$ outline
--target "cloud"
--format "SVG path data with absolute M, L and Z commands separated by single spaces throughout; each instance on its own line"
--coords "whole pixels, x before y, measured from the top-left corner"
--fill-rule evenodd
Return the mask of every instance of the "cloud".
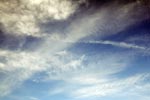
M 35 97 L 29 97 L 29 100 L 41 100 Z
M 76 97 L 82 97 L 82 98 L 93 96 L 106 96 L 119 93 L 119 92 L 123 92 L 125 90 L 129 88 L 134 87 L 134 85 L 139 83 L 144 80 L 142 79 L 145 78 L 143 75 L 135 75 L 137 76 L 133 76 L 126 79 L 122 79 L 112 80 L 111 79 L 107 82 L 100 83 L 98 84 L 94 84 L 91 86 L 84 87 L 76 90 L 77 91 L 73 91 L 73 93 L 75 96 Z
M 93 58 L 93 61 L 88 60 L 88 65 L 84 64 L 85 55 L 79 55 L 75 52 L 70 54 L 66 50 L 74 43 L 65 43 L 71 41 L 77 44 L 80 39 L 93 35 L 97 35 L 97 31 L 99 37 L 108 36 L 108 35 L 117 34 L 117 32 L 123 30 L 137 21 L 139 21 L 139 17 L 133 21 L 129 20 L 126 24 L 126 20 L 132 18 L 132 13 L 135 9 L 133 4 L 131 4 L 121 7 L 123 6 L 114 7 L 114 10 L 111 10 L 112 6 L 108 7 L 101 7 L 103 8 L 90 14 L 92 15 L 86 14 L 80 15 L 68 24 L 68 28 L 64 29 L 64 34 L 60 33 L 52 33 L 50 32 L 48 36 L 42 36 L 42 31 L 40 26 L 39 28 L 39 23 L 45 23 L 53 21 L 57 21 L 66 20 L 74 13 L 80 4 L 79 2 L 74 2 L 71 0 L 15 0 L 11 1 L 7 0 L 0 1 L 0 9 L 2 9 L 0 13 L 1 18 L 0 19 L 2 29 L 4 32 L 4 34 L 21 35 L 29 36 L 30 35 L 34 37 L 38 36 L 43 39 L 42 45 L 37 45 L 38 47 L 35 51 L 18 49 L 20 50 L 14 50 L 0 49 L 0 74 L 2 74 L 0 85 L 0 96 L 4 96 L 10 93 L 19 86 L 25 81 L 29 79 L 36 73 L 45 72 L 48 76 L 44 79 L 39 81 L 60 80 L 72 84 L 71 81 L 78 84 L 91 84 L 104 83 L 108 81 L 107 78 L 99 80 L 99 78 L 107 76 L 118 73 L 124 70 L 129 63 L 127 59 L 120 58 L 120 56 L 113 55 L 105 57 L 97 58 L 98 59 Z M 102 44 L 109 44 L 124 47 L 129 47 L 133 48 L 142 49 L 141 47 L 134 45 L 123 43 L 118 43 L 107 41 L 103 41 Z M 110 93 L 107 85 L 105 94 Z M 81 91 L 75 89 L 76 93 L 71 93 L 79 96 L 77 91 Z M 114 13 L 110 18 L 110 11 Z M 89 95 L 95 95 L 95 93 L 91 94 L 89 91 Z M 140 19 L 141 20 L 145 19 L 142 16 Z M 73 80 L 68 80 L 68 76 Z M 81 95 L 84 95 L 84 92 L 81 92 Z M 64 91 L 60 89 L 61 90 L 55 93 Z M 78 75 L 82 75 L 79 79 Z M 99 84 L 97 88 L 101 88 Z M 111 89 L 111 93 L 115 89 Z M 109 68 L 106 71 L 105 68 Z M 97 74 L 99 77 L 95 77 Z M 95 89 L 95 85 L 92 89 Z M 97 60 L 96 63 L 94 60 Z M 137 12 L 139 14 L 138 10 Z
M 111 80 L 108 77 L 114 74 L 116 74 L 125 70 L 129 63 L 130 62 L 126 59 L 125 59 L 126 57 L 123 58 L 114 54 L 107 56 L 102 55 L 98 55 L 93 57 L 89 57 L 87 58 L 85 55 L 84 58 L 82 56 L 79 60 L 75 60 L 75 62 L 77 61 L 79 65 L 79 66 L 75 64 L 76 68 L 74 69 L 72 70 L 62 71 L 58 73 L 55 72 L 49 73 L 49 75 L 45 81 L 54 80 L 59 80 L 63 81 L 63 82 L 62 86 L 58 87 L 57 87 L 56 91 L 60 90 L 62 90 L 58 92 L 61 93 L 65 93 L 69 94 L 73 92 L 74 91 L 79 88 L 79 89 L 83 87 L 79 87 L 81 86 L 85 87 L 85 88 L 92 85 L 92 86 L 95 85 L 107 83 L 110 83 Z M 53 94 L 53 91 L 55 91 L 55 88 L 54 90 L 49 93 L 52 94 Z M 72 66 L 72 63 L 67 63 L 71 66 Z M 88 61 L 87 59 L 88 59 L 92 59 Z M 68 68 L 72 68 L 72 67 L 68 67 Z M 74 64 L 73 67 L 73 69 L 74 68 Z M 56 94 L 55 92 L 54 94 Z M 85 63 L 86 62 L 88 63 Z M 69 91 L 66 91 L 67 90 Z
M 134 44 L 123 42 L 119 42 L 106 40 L 102 40 L 94 41 L 96 40 L 88 41 L 89 40 L 83 41 L 81 40 L 79 41 L 74 42 L 76 41 L 63 41 L 61 42 L 68 43 L 80 43 L 93 44 L 99 44 L 110 45 L 118 47 L 135 49 L 143 50 L 147 50 L 149 49 L 143 46 L 141 46 Z
M 18 87 L 25 81 L 29 79 L 36 73 L 44 72 L 47 75 L 38 80 L 40 82 L 46 82 L 52 80 L 59 80 L 64 81 L 64 86 L 62 87 L 69 88 L 71 87 L 65 86 L 72 84 L 72 86 L 85 85 L 91 85 L 95 84 L 106 83 L 110 81 L 107 77 L 107 76 L 118 73 L 126 69 L 126 68 L 130 62 L 129 63 L 129 59 L 131 62 L 131 57 L 125 56 L 120 57 L 120 56 L 115 54 L 103 55 L 99 55 L 92 57 L 88 57 L 85 55 L 76 55 L 75 53 L 69 52 L 65 50 L 59 52 L 51 53 L 50 49 L 48 48 L 49 50 L 45 52 L 38 50 L 33 52 L 25 51 L 18 51 L 0 50 L 1 61 L 0 66 L 0 71 L 3 76 L 1 79 L 0 86 L 1 95 L 0 96 L 5 96 L 9 94 Z M 51 95 L 59 93 L 65 92 L 67 92 L 62 89 L 57 89 L 56 92 L 54 88 L 53 92 L 50 92 Z M 87 62 L 89 63 L 84 63 Z
M 75 71 L 76 70 L 71 70 L 68 72 L 64 72 L 60 73 L 53 77 L 54 76 L 49 75 L 49 80 L 51 80 L 52 79 L 61 81 L 61 85 L 55 86 L 57 87 L 52 89 L 54 90 L 50 90 L 50 94 L 48 95 L 66 94 L 70 96 L 71 98 L 82 99 L 90 97 L 96 97 L 113 96 L 111 95 L 118 96 L 122 96 L 127 95 L 126 92 L 129 94 L 135 93 L 136 89 L 136 87 L 142 87 L 142 86 L 147 84 L 143 82 L 149 78 L 149 74 L 147 73 L 141 73 L 135 74 L 133 73 L 132 75 L 124 77 L 120 77 L 116 75 L 119 73 L 123 73 L 126 74 L 124 72 L 128 66 L 129 66 L 131 61 L 131 57 L 127 56 L 128 55 L 121 56 L 113 54 L 112 55 L 108 54 L 109 55 L 99 55 L 92 57 L 85 58 L 87 57 L 85 56 L 79 68 Z M 86 60 L 88 59 L 92 59 L 90 61 Z M 144 89 L 147 91 L 148 91 L 146 88 Z M 131 90 L 135 90 L 134 92 Z M 140 94 L 140 91 L 136 91 L 139 92 Z M 54 91 L 55 91 L 54 94 L 53 91 Z
M 136 97 L 145 93 L 149 93 L 149 92 L 148 88 L 143 88 L 147 85 L 143 82 L 149 77 L 149 74 L 145 73 L 144 74 L 140 74 L 129 76 L 125 78 L 121 78 L 111 77 L 106 76 L 102 77 L 97 75 L 92 75 L 88 73 L 86 74 L 88 75 L 84 75 L 86 73 L 82 74 L 78 74 L 77 76 L 70 77 L 70 83 L 66 82 L 60 86 L 57 86 L 56 90 L 54 87 L 54 92 L 52 91 L 51 90 L 49 95 L 66 94 L 70 96 L 72 98 L 81 99 L 85 99 L 89 97 L 98 97 L 98 98 L 107 96 L 120 97 L 127 96 L 127 95 L 132 97 Z M 146 94 L 142 96 L 142 97 L 146 98 L 147 96 Z M 147 92 L 142 92 L 145 91 Z M 138 90 L 137 88 L 138 86 Z M 139 100 L 141 100 L 140 98 Z
M 66 55 L 57 55 L 60 53 L 46 55 L 42 54 L 39 52 L 34 52 L 18 51 L 0 50 L 0 72 L 2 76 L 1 79 L 2 80 L 0 83 L 0 96 L 4 96 L 9 94 L 18 87 L 25 81 L 29 79 L 36 73 L 44 72 L 50 75 L 51 75 L 51 79 L 54 79 L 57 75 L 58 74 L 67 72 L 78 69 L 80 67 L 83 57 L 82 57 L 78 59 L 72 56 L 67 52 L 66 51 Z M 39 81 L 46 80 L 44 79 L 43 79 Z M 59 51 L 62 52 L 64 51 Z
M 86 43 L 97 44 L 103 44 L 115 46 L 126 48 L 130 48 L 137 49 L 145 50 L 146 48 L 147 47 L 140 46 L 133 44 L 122 42 L 118 42 L 110 41 L 104 40 L 106 41 L 90 41 L 86 42 L 86 41 L 82 43 Z
M 63 42 L 68 42 L 73 43 L 77 42 L 81 39 L 85 39 L 91 37 L 98 37 L 100 38 L 109 36 L 115 34 L 119 34 L 119 32 L 124 30 L 130 26 L 134 25 L 134 24 L 146 19 L 148 18 L 144 16 L 143 17 L 141 10 L 144 11 L 146 8 L 139 9 L 139 6 L 143 6 L 136 3 L 138 2 L 133 2 L 135 3 L 131 3 L 124 5 L 116 5 L 115 3 L 109 4 L 108 5 L 110 6 L 104 6 L 100 7 L 100 9 L 84 12 L 83 10 L 83 14 L 79 14 L 72 20 L 74 21 L 70 21 L 66 28 L 62 28 L 64 29 L 59 31 L 61 32 L 50 34 L 48 40 L 51 40 Z M 125 45 L 124 43 L 120 43 L 125 46 Z M 50 28 L 48 27 L 46 28 L 49 28 L 45 30 L 47 30 Z M 110 13 L 112 13 L 111 17 L 110 14 Z M 135 14 L 136 16 L 136 17 L 134 16 Z M 63 30 L 63 33 L 60 33 L 62 32 Z M 82 11 L 80 12 L 82 13 Z
M 1 29 L 6 33 L 18 35 L 27 35 L 38 36 L 41 34 L 39 24 L 47 22 L 47 20 L 64 20 L 66 19 L 74 13 L 80 4 L 84 2 L 74 2 L 71 0 L 24 0 L 14 0 L 12 1 L 6 0 L 4 1 L 0 1 L 0 10 L 1 8 L 0 16 L 1 16 L 0 20 L 2 27 Z
M 46 62 L 45 64 L 40 57 L 35 54 L 35 56 L 32 52 L 32 55 L 28 53 L 22 52 L 14 52 L 3 50 L 5 51 L 1 50 L 0 53 L 1 59 L 5 59 L 3 60 L 5 61 L 1 60 L 0 67 L 0 71 L 3 77 L 1 79 L 2 81 L 0 83 L 0 94 L 1 94 L 0 96 L 4 96 L 12 92 L 12 90 L 16 89 L 16 88 L 22 84 L 22 82 L 23 82 L 28 79 L 36 72 L 44 70 L 45 68 L 41 66 L 45 66 Z M 39 61 L 40 59 L 40 63 Z M 44 65 L 41 65 L 42 64 Z

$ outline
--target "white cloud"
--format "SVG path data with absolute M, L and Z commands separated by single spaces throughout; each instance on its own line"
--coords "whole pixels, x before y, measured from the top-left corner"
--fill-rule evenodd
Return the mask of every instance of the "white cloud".
M 132 4 L 122 5 L 121 6 L 119 5 L 111 4 L 108 6 L 102 6 L 101 9 L 90 12 L 83 14 L 80 15 L 71 22 L 65 30 L 65 34 L 62 35 L 62 33 L 55 33 L 50 35 L 48 39 L 49 40 L 51 40 L 61 42 L 74 43 L 78 42 L 78 40 L 88 37 L 93 36 L 101 38 L 101 37 L 105 37 L 110 35 L 117 34 L 121 31 L 132 25 L 145 19 L 147 19 L 143 16 L 142 16 L 141 12 L 138 7 L 138 4 L 136 3 L 130 3 Z M 109 44 L 114 44 L 112 45 L 120 46 L 128 48 L 129 46 L 132 48 L 143 49 L 143 47 L 135 46 L 137 45 L 128 44 L 121 42 L 120 44 L 114 43 L 107 41 L 102 42 L 106 44 L 109 42 Z M 137 15 L 136 19 L 135 17 L 133 17 L 132 13 L 133 14 Z M 111 17 L 110 14 L 110 13 L 112 13 Z
M 108 45 L 106 44 L 111 45 L 125 48 L 129 48 L 138 49 L 145 50 L 146 48 L 147 47 L 139 46 L 137 45 L 124 42 L 118 42 L 110 41 L 104 40 L 106 41 L 94 41 L 82 42 L 85 43 L 98 44 L 104 44 Z
M 47 52 L 36 51 L 32 52 L 20 51 L 15 51 L 1 50 L 0 52 L 0 56 L 3 57 L 4 61 L 1 61 L 0 68 L 1 72 L 5 75 L 4 76 L 0 85 L 1 96 L 7 95 L 8 94 L 12 92 L 16 87 L 21 85 L 23 81 L 30 79 L 34 73 L 43 72 L 47 73 L 49 76 L 38 81 L 60 80 L 61 80 L 67 83 L 66 86 L 69 82 L 69 84 L 81 84 L 86 85 L 103 83 L 108 81 L 106 77 L 106 79 L 103 77 L 113 74 L 117 73 L 124 70 L 127 66 L 129 62 L 126 56 L 123 57 L 123 58 L 114 54 L 110 55 L 98 55 L 93 58 L 93 60 L 86 64 L 84 64 L 84 61 L 88 58 L 85 56 L 77 55 L 70 53 L 66 51 L 61 51 L 57 53 L 52 54 L 46 51 Z M 55 94 L 62 91 L 62 88 L 61 91 L 55 91 L 57 92 L 53 94 Z M 99 78 L 103 78 L 101 79 L 99 81 Z
M 29 97 L 29 100 L 41 100 L 35 97 Z
M 148 87 L 150 86 L 148 84 L 147 86 L 144 82 L 150 75 L 146 73 L 129 76 L 128 76 L 125 78 L 118 78 L 110 76 L 112 75 L 106 76 L 108 75 L 103 76 L 93 73 L 92 74 L 88 72 L 86 73 L 81 74 L 77 73 L 73 76 L 66 76 L 64 83 L 56 88 L 53 88 L 53 90 L 50 90 L 50 94 L 48 95 L 66 94 L 73 98 L 80 99 L 85 99 L 89 97 L 102 97 L 106 96 L 121 97 L 129 95 L 127 96 L 130 97 L 135 97 L 143 95 L 142 96 L 143 98 L 147 98 L 147 93 L 149 93 Z M 99 74 L 101 72 L 100 70 Z M 69 78 L 69 80 L 66 79 Z M 65 74 L 60 74 L 63 75 Z M 141 100 L 143 99 L 138 99 Z
M 150 75 L 146 73 L 136 74 L 138 75 L 127 76 L 124 78 L 118 77 L 115 75 L 121 72 L 121 73 L 127 68 L 130 63 L 131 59 L 128 58 L 132 58 L 126 55 L 118 56 L 114 54 L 110 55 L 110 54 L 106 56 L 102 55 L 96 55 L 100 58 L 97 58 L 95 55 L 92 61 L 91 59 L 90 62 L 85 64 L 83 63 L 80 65 L 81 69 L 79 67 L 76 72 L 74 69 L 73 71 L 60 73 L 55 76 L 55 78 L 48 78 L 51 79 L 61 80 L 64 82 L 59 86 L 56 87 L 58 88 L 55 88 L 54 87 L 52 92 L 50 89 L 50 95 L 57 94 L 66 94 L 73 98 L 83 98 L 94 97 L 113 96 L 111 95 L 117 96 L 121 96 L 126 95 L 124 91 L 128 92 L 128 94 L 132 93 L 131 89 L 135 90 L 136 86 L 140 86 L 140 87 L 144 86 L 140 84 L 146 84 L 144 83 L 143 83 Z M 84 60 L 85 62 L 86 57 L 85 55 L 83 62 Z M 148 90 L 145 87 L 146 91 Z M 53 93 L 54 90 L 55 92 Z
M 120 95 L 123 94 L 124 91 L 128 91 L 128 93 L 130 89 L 134 89 L 134 85 L 135 87 L 137 83 L 137 85 L 140 83 L 145 79 L 148 77 L 144 77 L 148 75 L 147 74 L 143 74 L 145 75 L 137 75 L 129 77 L 125 79 L 109 79 L 107 80 L 109 81 L 96 84 L 93 84 L 89 86 L 86 86 L 82 88 L 76 89 L 78 90 L 73 90 L 72 92 L 72 96 L 73 94 L 76 99 L 76 97 L 79 98 L 95 96 L 99 96 L 98 97 L 111 95 L 116 94 Z M 117 93 L 122 93 L 120 94 Z M 99 80 L 101 80 L 100 78 Z M 129 92 L 128 94 L 130 94 Z
M 84 58 L 85 56 L 75 54 L 71 55 L 65 51 L 56 53 L 58 51 L 65 49 L 71 45 L 60 41 L 60 40 L 69 42 L 70 41 L 74 41 L 74 43 L 81 39 L 91 35 L 96 31 L 100 30 L 98 36 L 105 36 L 110 35 L 116 33 L 121 30 L 122 30 L 133 22 L 128 21 L 127 23 L 124 23 L 126 18 L 131 18 L 130 13 L 123 12 L 125 13 L 122 16 L 122 11 L 133 11 L 133 5 L 128 5 L 125 7 L 118 8 L 112 12 L 117 12 L 113 16 L 113 18 L 109 18 L 109 11 L 112 11 L 111 8 L 107 7 L 95 12 L 94 14 L 89 16 L 85 15 L 81 16 L 81 18 L 78 18 L 72 22 L 66 30 L 66 36 L 62 37 L 59 32 L 57 39 L 52 42 L 53 34 L 48 37 L 44 37 L 45 41 L 42 46 L 40 46 L 37 50 L 33 51 L 18 51 L 0 50 L 0 56 L 6 60 L 0 62 L 0 71 L 4 76 L 0 84 L 0 96 L 7 95 L 23 82 L 26 80 L 31 78 L 34 73 L 43 72 L 50 74 L 47 80 L 53 79 L 66 81 L 66 83 L 77 82 L 77 84 L 93 84 L 104 83 L 108 81 L 107 79 L 99 79 L 111 74 L 115 74 L 124 70 L 129 63 L 127 59 L 122 60 L 119 56 L 113 55 L 101 58 L 100 61 L 94 62 L 94 60 L 100 60 L 98 59 L 94 59 L 92 63 L 90 63 L 87 66 L 83 64 Z M 18 35 L 28 35 L 39 36 L 40 28 L 38 25 L 40 23 L 45 23 L 48 19 L 57 20 L 64 20 L 68 18 L 72 14 L 75 12 L 79 4 L 75 4 L 70 0 L 26 0 L 18 2 L 16 0 L 10 1 L 6 0 L 4 1 L 0 1 L 0 9 L 3 9 L 0 13 L 1 19 L 0 17 L 0 21 L 2 24 L 3 28 L 6 33 Z M 109 89 L 110 86 L 106 86 L 106 90 L 102 94 L 97 90 L 98 93 L 94 93 L 89 92 L 89 95 L 104 95 L 113 91 L 117 91 L 114 89 Z M 119 44 L 106 41 L 105 44 L 109 44 L 126 47 L 142 48 L 134 45 L 130 45 L 123 43 Z M 86 88 L 90 90 L 85 89 L 77 90 L 74 94 L 79 95 L 77 91 L 81 92 L 81 95 L 85 95 L 85 92 L 91 90 L 94 91 L 95 87 L 102 89 L 99 85 L 91 88 Z M 73 79 L 71 81 L 66 78 L 68 76 Z M 112 33 L 106 31 L 107 29 L 112 30 Z M 114 21 L 118 25 L 114 27 Z M 120 18 L 115 18 L 120 14 Z M 78 75 L 82 75 L 79 79 Z M 60 91 L 55 91 L 60 93 L 62 90 Z M 77 55 L 77 57 L 74 56 Z
M 61 89 L 62 90 L 58 92 L 61 93 L 67 93 L 69 94 L 73 92 L 74 91 L 76 91 L 76 87 L 80 89 L 81 88 L 83 88 L 79 86 L 83 85 L 83 87 L 96 85 L 97 86 L 99 84 L 110 83 L 109 75 L 110 76 L 114 74 L 118 73 L 124 70 L 128 66 L 129 62 L 126 58 L 127 57 L 121 58 L 121 57 L 114 54 L 110 55 L 98 55 L 93 57 L 93 59 L 90 57 L 92 60 L 88 61 L 86 61 L 89 57 L 87 58 L 85 57 L 87 56 L 82 57 L 78 60 L 74 61 L 76 62 L 77 61 L 80 66 L 75 69 L 62 72 L 54 75 L 51 73 L 50 73 L 48 78 L 47 81 L 52 79 L 57 80 L 61 80 L 65 83 L 62 86 L 58 87 L 57 87 L 56 91 Z M 75 66 L 69 63 L 68 63 L 69 65 L 74 67 Z M 87 62 L 89 63 L 84 63 L 84 61 Z M 52 90 L 51 93 L 52 94 L 53 94 Z M 78 66 L 78 65 L 74 64 L 77 66 Z M 70 68 L 69 66 L 68 68 Z M 55 89 L 54 90 L 55 92 Z M 66 91 L 67 90 L 69 91 Z
M 38 25 L 52 20 L 64 20 L 66 19 L 74 13 L 81 3 L 85 3 L 87 1 L 85 0 L 81 0 L 74 2 L 71 0 L 18 0 L 20 1 L 16 0 L 11 1 L 7 0 L 5 1 L 1 1 L 0 3 L 2 11 L 0 13 L 1 18 L 0 19 L 1 25 L 3 30 L 6 33 L 18 35 L 25 35 L 40 36 L 45 36 L 45 32 L 44 35 L 41 31 L 41 27 Z M 114 34 L 122 30 L 128 26 L 138 21 L 144 20 L 143 15 L 140 19 L 139 16 L 141 16 L 139 9 L 133 14 L 137 14 L 137 18 L 132 18 L 132 14 L 135 9 L 136 9 L 137 3 L 133 3 L 135 4 L 130 4 L 123 6 L 117 6 L 111 5 L 108 7 L 102 6 L 101 10 L 95 11 L 89 17 L 89 14 L 87 14 L 79 15 L 80 18 L 74 19 L 74 21 L 66 28 L 68 29 L 64 29 L 65 31 L 66 36 L 65 36 L 64 40 L 69 41 L 76 41 L 80 39 L 93 34 L 93 32 L 99 32 L 98 35 L 101 36 L 106 36 L 112 34 Z M 110 11 L 113 13 L 112 16 L 108 16 Z M 62 37 L 60 37 L 59 40 L 62 40 Z M 114 7 L 114 10 L 110 9 Z M 89 23 L 91 24 L 87 24 L 87 22 Z M 59 35 L 61 34 L 60 32 Z
M 31 78 L 35 73 L 42 72 L 49 73 L 50 75 L 59 73 L 63 73 L 78 69 L 78 68 L 80 65 L 83 58 L 82 56 L 80 59 L 78 59 L 72 56 L 71 56 L 67 51 L 65 56 L 52 54 L 45 55 L 40 52 L 32 52 L 14 51 L 0 50 L 0 56 L 4 59 L 6 60 L 0 62 L 0 71 L 3 76 L 0 83 L 0 96 L 4 96 L 9 94 L 10 93 L 15 89 L 20 86 L 23 82 Z M 54 79 L 56 77 L 55 75 L 50 79 Z M 43 78 L 41 81 L 44 80 Z
M 45 59 L 42 59 L 39 55 L 35 54 L 32 53 L 32 54 L 24 52 L 16 52 L 6 51 L 1 50 L 0 52 L 0 56 L 4 59 L 6 60 L 2 61 L 1 62 L 0 70 L 3 76 L 0 83 L 0 96 L 3 96 L 8 94 L 12 92 L 12 90 L 13 90 L 20 86 L 22 83 L 23 82 L 28 79 L 36 72 L 45 70 L 47 63 L 46 64 Z
M 1 8 L 0 17 L 1 15 L 0 22 L 1 22 L 3 27 L 2 29 L 7 33 L 18 35 L 28 35 L 39 36 L 40 34 L 40 27 L 37 25 L 41 23 L 47 22 L 48 18 L 50 20 L 64 20 L 74 13 L 80 4 L 84 2 L 74 2 L 71 0 L 14 0 L 12 1 L 7 0 L 3 1 L 0 1 L 0 10 Z

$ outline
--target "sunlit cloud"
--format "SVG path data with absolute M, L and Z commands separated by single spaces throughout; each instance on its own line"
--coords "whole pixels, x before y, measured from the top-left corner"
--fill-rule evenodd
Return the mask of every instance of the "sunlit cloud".
M 135 43 L 130 43 L 125 41 L 119 42 L 101 39 L 113 35 L 121 34 L 120 32 L 129 28 L 129 27 L 149 18 L 147 14 L 145 17 L 143 13 L 146 9 L 141 3 L 135 2 L 120 5 L 115 2 L 108 3 L 107 5 L 102 5 L 97 9 L 92 8 L 85 10 L 86 6 L 88 8 L 90 4 L 90 0 L 76 0 L 78 1 L 70 0 L 15 0 L 11 1 L 7 0 L 1 0 L 0 3 L 0 28 L 3 36 L 1 40 L 0 49 L 0 97 L 6 97 L 15 92 L 19 87 L 22 88 L 26 81 L 32 80 L 32 82 L 37 84 L 48 83 L 52 81 L 61 81 L 59 85 L 55 84 L 56 88 L 54 86 L 52 91 L 49 88 L 46 95 L 52 96 L 60 94 L 76 99 L 92 97 L 99 97 L 108 96 L 120 93 L 127 89 L 130 94 L 134 91 L 141 91 L 138 93 L 148 92 L 149 85 L 145 84 L 145 80 L 149 78 L 149 74 L 142 72 L 137 74 L 133 73 L 131 75 L 124 77 L 119 76 L 120 74 L 125 72 L 134 62 L 136 58 L 136 50 L 146 51 L 149 48 Z M 129 49 L 135 50 L 134 55 L 131 51 L 125 52 L 99 50 L 96 46 L 90 46 L 93 44 L 97 44 L 110 45 L 116 48 L 120 47 L 124 50 Z M 30 100 L 42 100 L 32 96 L 28 96 Z M 36 75 L 40 73 L 44 73 L 44 75 L 37 79 Z M 95 50 L 87 52 L 89 48 L 94 48 Z M 52 32 L 54 27 L 58 32 Z M 54 25 L 56 23 L 60 25 L 58 27 Z M 96 36 L 99 40 L 93 40 Z M 38 44 L 32 44 L 32 41 L 36 42 Z M 32 47 L 33 49 L 28 48 L 28 46 Z M 20 46 L 12 46 L 18 44 Z M 48 87 L 52 87 L 50 83 Z M 142 90 L 142 85 L 145 89 Z M 12 38 L 15 41 L 11 41 Z M 78 45 L 84 45 L 83 47 Z M 80 51 L 82 48 L 82 54 Z
M 66 19 L 74 13 L 80 4 L 84 2 L 74 2 L 71 0 L 24 0 L 14 0 L 12 1 L 6 0 L 4 1 L 0 1 L 0 10 L 1 8 L 0 17 L 1 15 L 0 21 L 2 25 L 3 29 L 6 33 L 18 35 L 27 35 L 38 36 L 41 34 L 39 24 L 47 22 L 49 20 L 64 20 Z

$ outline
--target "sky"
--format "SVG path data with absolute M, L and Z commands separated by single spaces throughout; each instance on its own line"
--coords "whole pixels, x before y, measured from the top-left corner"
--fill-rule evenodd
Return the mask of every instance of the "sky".
M 150 0 L 0 0 L 0 76 L 0 100 L 150 100 L 150 32 Z

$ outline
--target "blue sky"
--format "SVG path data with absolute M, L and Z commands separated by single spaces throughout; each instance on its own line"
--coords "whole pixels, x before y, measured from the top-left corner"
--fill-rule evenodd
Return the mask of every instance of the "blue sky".
M 150 49 L 150 25 L 149 2 L 145 0 L 131 0 L 127 1 L 119 0 L 102 1 L 98 0 L 76 0 L 78 1 L 70 0 L 15 0 L 11 1 L 5 0 L 7 1 L 0 1 L 0 24 L 0 96 L 0 100 L 134 100 L 132 99 L 141 100 L 150 100 Z

